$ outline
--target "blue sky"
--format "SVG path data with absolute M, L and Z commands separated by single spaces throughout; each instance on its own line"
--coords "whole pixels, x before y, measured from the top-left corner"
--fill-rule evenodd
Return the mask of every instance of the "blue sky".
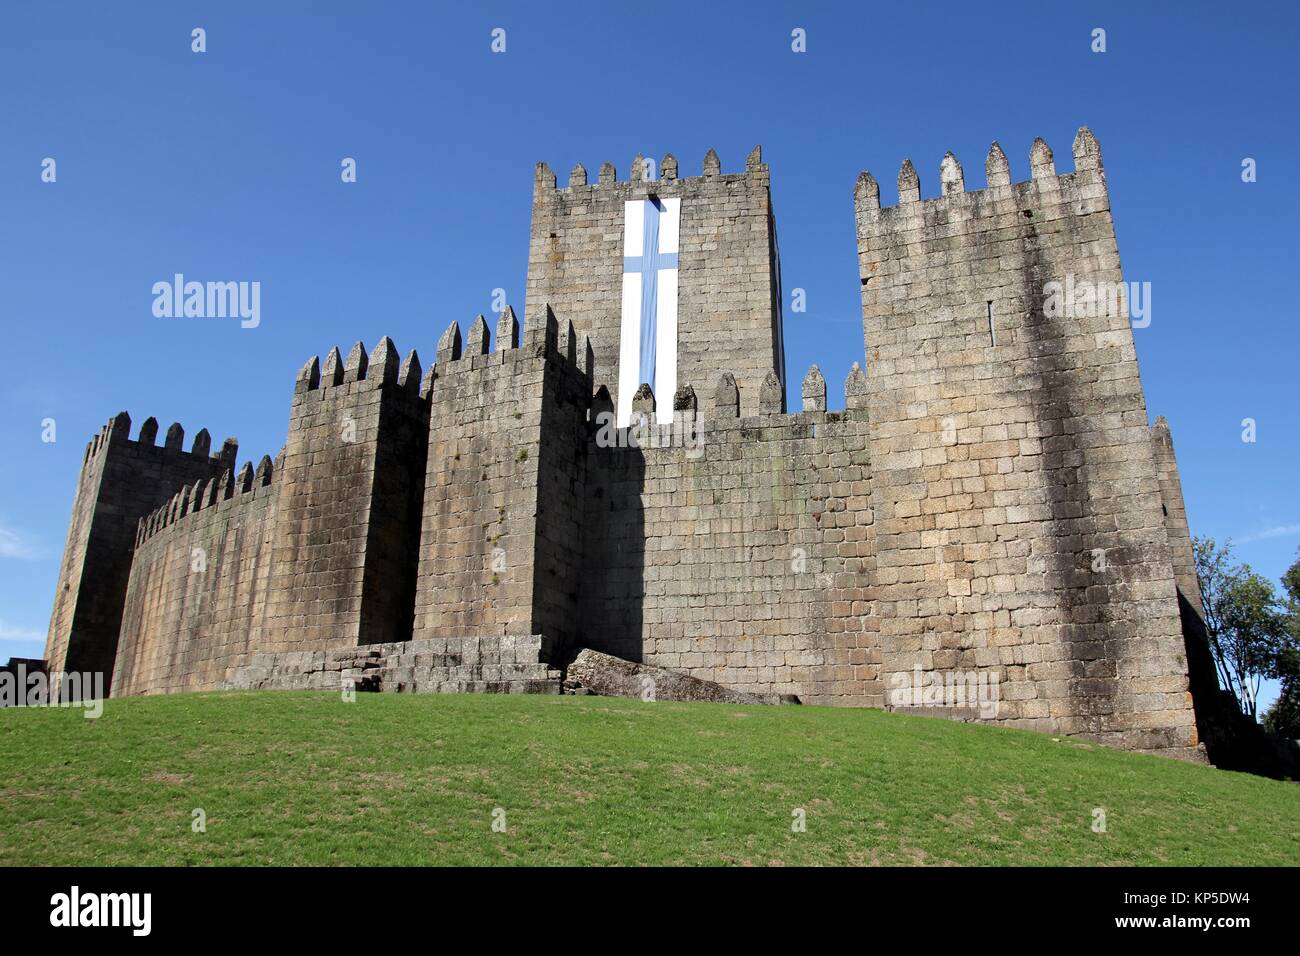
M 859 169 L 874 171 L 890 204 L 900 161 L 913 159 L 926 196 L 938 194 L 938 163 L 948 148 L 965 164 L 968 188 L 981 188 L 988 143 L 1001 141 L 1017 180 L 1028 178 L 1028 147 L 1041 134 L 1067 170 L 1074 130 L 1090 124 L 1102 145 L 1126 279 L 1152 283 L 1152 325 L 1135 332 L 1149 409 L 1170 419 L 1194 533 L 1235 538 L 1240 558 L 1276 579 L 1300 546 L 1294 373 L 1300 340 L 1295 316 L 1297 89 L 1300 7 L 1254 3 L 1229 15 L 1212 3 L 815 4 L 553 4 L 167 2 L 120 4 L 8 1 L 0 12 L 0 305 L 9 353 L 1 383 L 0 441 L 10 453 L 0 476 L 0 655 L 40 655 L 84 442 L 117 410 L 223 436 L 238 435 L 243 458 L 274 454 L 284 442 L 293 373 L 308 356 L 386 334 L 429 357 L 444 326 L 489 311 L 494 288 L 523 304 L 533 164 L 545 160 L 562 178 L 574 163 L 614 162 L 623 179 L 635 153 L 677 155 L 683 175 L 696 175 L 710 146 L 733 172 L 756 142 L 771 167 L 785 287 L 806 289 L 808 312 L 786 315 L 787 364 L 792 382 L 817 361 L 842 406 L 839 384 L 862 350 L 851 193 Z M 154 318 L 150 287 L 179 271 L 192 278 L 261 282 L 261 326 L 242 330 L 236 321 Z M 358 182 L 340 182 L 342 158 L 357 159 Z M 193 27 L 206 28 L 208 52 L 190 52 Z M 57 160 L 57 183 L 40 182 L 43 158 Z M 807 30 L 807 53 L 791 52 L 792 29 Z M 1256 159 L 1258 182 L 1241 182 L 1243 158 Z M 42 419 L 56 419 L 57 442 L 42 443 Z M 506 53 L 490 51 L 492 29 L 506 30 Z M 1106 53 L 1090 51 L 1095 27 L 1106 29 Z M 1245 417 L 1257 421 L 1257 442 L 1240 440 Z

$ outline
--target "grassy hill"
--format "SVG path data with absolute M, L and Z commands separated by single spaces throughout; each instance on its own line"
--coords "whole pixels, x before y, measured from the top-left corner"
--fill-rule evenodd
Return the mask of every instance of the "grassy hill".
M 0 864 L 1067 864 L 1300 864 L 1300 786 L 1027 733 L 863 710 L 658 703 L 602 698 L 364 695 L 347 704 L 336 694 L 261 692 L 110 700 L 97 721 L 73 709 L 0 709 Z M 196 807 L 206 814 L 206 833 L 191 830 Z M 806 832 L 791 832 L 796 808 L 806 814 Z M 1091 829 L 1097 807 L 1105 808 L 1105 833 Z M 505 832 L 491 829 L 495 809 L 504 809 Z

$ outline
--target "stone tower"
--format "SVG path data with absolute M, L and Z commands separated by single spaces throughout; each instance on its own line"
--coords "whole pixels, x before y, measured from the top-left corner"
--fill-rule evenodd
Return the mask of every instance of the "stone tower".
M 591 393 L 589 346 L 566 321 L 563 336 L 555 315 L 545 308 L 529 318 L 521 348 L 515 315 L 508 306 L 497 324 L 496 350 L 489 351 L 488 328 L 480 315 L 463 343 L 456 322 L 441 337 L 430 389 L 430 418 L 413 634 L 414 638 L 545 635 L 549 645 L 577 640 L 588 406 Z
M 898 177 L 899 205 L 881 209 L 879 185 L 867 172 L 859 178 L 855 195 L 874 483 L 871 496 L 880 558 L 876 586 L 884 676 L 958 668 L 1005 667 L 1002 717 L 1026 727 L 1082 734 L 1136 748 L 1185 747 L 1196 742 L 1187 684 L 1187 668 L 1160 483 L 1124 296 L 1080 295 L 1064 306 L 1051 292 L 1117 289 L 1122 278 L 1100 149 L 1085 127 L 1074 140 L 1074 172 L 1058 175 L 1047 143 L 1033 143 L 1030 181 L 1012 184 L 1006 157 L 995 142 L 987 156 L 987 189 L 966 193 L 962 167 L 950 153 L 940 166 L 941 196 L 922 201 L 916 170 L 906 161 Z
M 183 485 L 213 478 L 234 465 L 238 448 L 235 439 L 227 439 L 217 457 L 210 457 L 210 437 L 205 428 L 196 435 L 189 453 L 183 450 L 184 430 L 178 422 L 169 427 L 162 448 L 155 444 L 159 424 L 152 417 L 144 422 L 135 441 L 129 437 L 131 418 L 124 411 L 113 418 L 86 447 L 58 580 L 45 654 L 50 672 L 102 672 L 106 688 L 111 683 L 134 543 L 140 518 L 164 503 Z
M 760 387 L 770 371 L 785 388 L 779 262 L 768 169 L 755 146 L 742 173 L 723 175 L 717 155 L 711 149 L 705 157 L 702 176 L 679 178 L 676 159 L 665 155 L 654 177 L 650 161 L 636 157 L 629 181 L 617 181 L 613 164 L 603 164 L 596 182 L 590 184 L 584 167 L 574 166 L 566 187 L 557 188 L 555 174 L 542 162 L 536 167 L 525 312 L 529 317 L 547 306 L 591 340 L 598 385 L 605 383 L 617 405 L 620 376 L 620 307 L 624 265 L 625 202 L 640 199 L 680 200 L 679 266 L 677 324 L 677 383 L 709 388 L 725 370 L 733 373 L 740 390 L 743 415 L 757 414 Z M 660 403 L 671 401 L 672 395 L 659 395 Z
M 270 560 L 271 592 L 267 599 L 265 648 L 280 650 L 358 645 L 405 639 L 410 633 L 428 422 L 427 400 L 420 396 L 421 366 L 414 350 L 403 362 L 392 340 L 384 336 L 369 355 L 358 341 L 344 361 L 336 347 L 328 354 L 322 369 L 315 356 L 305 364 L 296 379 L 286 447 L 276 478 L 278 490 Z

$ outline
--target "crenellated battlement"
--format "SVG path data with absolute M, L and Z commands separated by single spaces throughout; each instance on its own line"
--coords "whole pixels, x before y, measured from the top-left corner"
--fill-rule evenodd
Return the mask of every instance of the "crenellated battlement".
M 270 488 L 277 471 L 276 463 L 268 456 L 264 455 L 255 469 L 251 461 L 247 461 L 237 473 L 228 468 L 220 475 L 185 486 L 163 505 L 139 519 L 135 542 L 136 549 L 162 531 L 177 524 L 189 515 L 218 508 L 226 510 L 237 508 L 253 496 L 267 494 L 263 489 Z
M 376 387 L 395 384 L 402 390 L 416 397 L 420 393 L 421 365 L 417 352 L 413 348 L 403 360 L 391 338 L 384 336 L 369 354 L 361 341 L 354 343 L 345 361 L 336 345 L 326 355 L 323 367 L 318 356 L 313 356 L 302 366 L 295 379 L 295 401 L 304 394 L 361 382 Z
M 458 321 L 453 320 L 439 338 L 435 363 L 429 371 L 421 391 L 427 395 L 437 388 L 437 379 L 509 365 L 523 358 L 551 357 L 559 360 L 589 381 L 594 371 L 594 357 L 588 336 L 578 333 L 570 320 L 560 321 L 549 306 L 543 306 L 527 319 L 521 344 L 519 340 L 519 323 L 512 308 L 507 304 L 497 321 L 495 343 L 490 335 L 487 321 L 483 315 L 478 315 L 463 338 Z
M 1003 374 L 1008 357 L 1029 358 L 1042 336 L 1064 336 L 1066 352 L 1120 343 L 1130 334 L 1125 314 L 1083 314 L 1063 324 L 1045 323 L 1049 288 L 1085 277 L 1085 285 L 1120 282 L 1118 255 L 1099 145 L 1089 128 L 1083 126 L 1073 141 L 1074 172 L 1058 174 L 1051 148 L 1039 137 L 1029 149 L 1030 179 L 1013 184 L 1007 157 L 996 142 L 987 153 L 985 189 L 967 192 L 962 164 L 950 151 L 940 163 L 940 196 L 922 199 L 918 177 L 911 161 L 904 161 L 898 179 L 899 204 L 881 207 L 879 185 L 869 171 L 861 174 L 854 189 L 865 347 L 874 380 L 892 386 L 899 376 L 931 367 L 927 352 L 962 353 L 961 362 L 984 369 L 979 374 Z
M 234 462 L 238 451 L 238 440 L 233 437 L 226 437 L 217 455 L 211 455 L 211 435 L 205 427 L 195 435 L 188 453 L 183 447 L 185 431 L 179 422 L 173 422 L 166 433 L 164 446 L 157 446 L 156 441 L 159 426 L 156 418 L 150 417 L 143 422 L 135 439 L 130 438 L 131 416 L 124 410 L 109 420 L 86 446 L 83 464 L 87 464 L 109 446 L 110 442 L 116 445 L 125 445 L 144 453 L 155 452 L 160 455 L 183 456 L 200 461 Z
M 692 383 L 682 383 L 673 397 L 674 423 L 684 419 L 721 427 L 732 421 L 749 422 L 781 416 L 792 419 L 810 412 L 828 413 L 827 384 L 819 366 L 813 364 L 801 385 L 802 409 L 786 413 L 780 383 L 774 372 L 769 372 L 761 384 L 757 415 L 741 417 L 742 395 L 734 374 L 725 370 L 709 385 L 701 385 L 699 393 Z M 866 376 L 858 362 L 854 362 L 844 382 L 845 414 L 866 418 Z M 633 399 L 633 420 L 652 420 L 659 402 L 648 383 L 642 383 Z M 608 385 L 598 384 L 592 402 L 591 420 L 598 429 L 604 420 L 602 414 L 614 414 Z M 639 426 L 634 423 L 619 430 L 624 432 Z M 700 394 L 706 396 L 707 405 L 701 406 Z
M 755 146 L 747 156 L 745 170 L 739 173 L 723 174 L 718 154 L 710 147 L 703 160 L 701 176 L 679 177 L 678 161 L 672 153 L 665 154 L 655 171 L 653 162 L 639 153 L 632 161 L 628 178 L 619 180 L 613 162 L 602 163 L 595 182 L 590 181 L 586 168 L 580 163 L 571 168 L 566 186 L 558 187 L 556 175 L 545 162 L 536 163 L 535 173 L 534 202 L 544 199 L 546 193 L 556 192 L 570 199 L 591 196 L 594 192 L 613 193 L 630 198 L 643 197 L 646 191 L 667 190 L 669 195 L 675 195 L 678 189 L 689 189 L 696 184 L 739 183 L 760 181 L 766 184 L 769 179 L 768 167 L 762 162 L 761 146 Z
M 1074 172 L 1057 174 L 1052 150 L 1042 138 L 1036 138 L 1030 149 L 1030 179 L 1013 183 L 1007 158 L 998 142 L 992 142 L 985 162 L 986 188 L 981 190 L 966 191 L 963 166 L 950 150 L 939 165 L 940 196 L 922 199 L 920 179 L 910 159 L 904 160 L 897 178 L 898 204 L 882 207 L 879 183 L 869 171 L 861 172 L 855 185 L 854 196 L 860 229 L 909 228 L 919 220 L 928 225 L 949 226 L 949 234 L 956 235 L 964 221 L 1000 212 L 999 203 L 1015 203 L 1027 208 L 1055 202 L 1062 191 L 1076 190 L 1079 214 L 1109 206 L 1099 144 L 1089 127 L 1080 127 L 1073 144 Z

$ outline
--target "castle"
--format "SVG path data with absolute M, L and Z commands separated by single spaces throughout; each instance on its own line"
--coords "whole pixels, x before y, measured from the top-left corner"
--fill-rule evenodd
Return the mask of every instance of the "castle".
M 234 439 L 214 451 L 206 429 L 185 450 L 182 426 L 173 423 L 159 447 L 152 417 L 132 439 L 127 413 L 114 417 L 86 448 L 45 651 L 51 672 L 104 671 L 114 696 L 239 687 L 335 687 L 341 678 L 384 690 L 558 692 L 565 655 L 582 646 L 759 694 L 794 694 L 807 704 L 902 707 L 892 690 L 963 671 L 992 677 L 1001 691 L 996 711 L 953 714 L 1144 750 L 1194 756 L 1198 742 L 1181 614 L 1201 607 L 1173 447 L 1163 419 L 1150 426 L 1126 306 L 1063 316 L 1043 307 L 1050 282 L 1116 286 L 1122 279 L 1099 144 L 1085 127 L 1073 144 L 1073 172 L 1058 174 L 1048 145 L 1033 143 L 1030 180 L 1015 183 L 998 144 L 988 152 L 986 189 L 966 192 L 961 164 L 949 153 L 940 164 L 941 196 L 923 200 L 912 163 L 902 164 L 896 205 L 882 206 L 878 181 L 863 172 L 854 192 L 866 362 L 844 369 L 844 411 L 828 411 L 827 382 L 814 365 L 787 414 L 780 272 L 768 169 L 756 147 L 741 173 L 724 173 L 711 150 L 698 177 L 681 177 L 670 155 L 654 177 L 639 156 L 626 182 L 606 163 L 593 184 L 579 165 L 562 188 L 544 163 L 536 167 L 523 332 L 513 309 L 442 334 L 429 369 L 388 340 L 306 362 L 293 384 L 287 444 L 277 457 L 238 466 Z

